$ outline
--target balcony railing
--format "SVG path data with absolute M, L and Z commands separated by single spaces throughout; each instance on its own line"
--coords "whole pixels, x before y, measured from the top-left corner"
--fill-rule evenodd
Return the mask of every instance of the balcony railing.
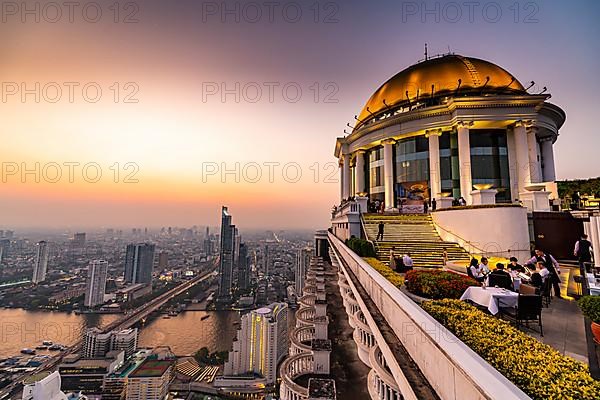
M 282 400 L 308 400 L 308 388 L 302 386 L 293 381 L 293 380 L 302 375 L 313 373 L 314 367 L 314 359 L 312 353 L 301 353 L 287 358 L 282 364 L 280 368 L 281 378 L 280 396 Z

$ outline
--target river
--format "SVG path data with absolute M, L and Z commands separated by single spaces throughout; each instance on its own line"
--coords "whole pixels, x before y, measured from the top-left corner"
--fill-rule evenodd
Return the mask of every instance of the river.
M 80 339 L 85 329 L 96 326 L 103 327 L 121 316 L 120 315 L 104 314 L 89 314 L 77 315 L 73 313 L 38 311 L 28 311 L 20 309 L 0 309 L 0 359 L 19 354 L 22 348 L 34 348 L 46 340 L 65 345 L 71 345 Z M 209 351 L 229 350 L 236 332 L 235 323 L 240 320 L 237 312 L 188 311 L 167 319 L 160 316 L 147 322 L 141 329 L 139 339 L 139 347 L 169 346 L 176 355 L 185 355 L 192 354 L 201 347 L 208 347 Z M 50 354 L 50 352 L 38 351 L 38 354 Z

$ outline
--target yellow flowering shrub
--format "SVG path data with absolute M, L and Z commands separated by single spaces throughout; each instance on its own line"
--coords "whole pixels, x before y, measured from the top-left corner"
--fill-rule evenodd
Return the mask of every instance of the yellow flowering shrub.
M 404 285 L 404 278 L 397 273 L 388 266 L 376 258 L 366 257 L 363 259 L 371 266 L 387 279 L 394 285 L 398 287 Z
M 463 342 L 533 399 L 546 400 L 595 400 L 600 399 L 600 383 L 591 377 L 586 365 L 562 354 L 551 347 L 520 331 L 505 321 L 487 315 L 467 303 L 457 300 L 445 299 L 430 301 L 422 303 L 422 308 L 450 330 Z

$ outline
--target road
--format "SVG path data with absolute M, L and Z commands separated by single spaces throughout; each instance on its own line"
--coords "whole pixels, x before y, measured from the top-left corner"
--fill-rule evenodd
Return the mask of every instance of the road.
M 161 307 L 167 302 L 183 293 L 195 285 L 218 274 L 216 271 L 212 270 L 185 282 L 155 298 L 102 329 L 106 332 L 112 330 L 120 330 L 129 328 Z M 24 379 L 31 375 L 56 368 L 62 361 L 63 357 L 80 351 L 82 344 L 79 342 L 66 349 L 60 354 L 53 357 L 39 367 L 34 371 L 15 375 L 12 377 L 13 381 L 10 385 L 0 390 L 0 399 L 8 399 L 11 394 L 16 390 Z

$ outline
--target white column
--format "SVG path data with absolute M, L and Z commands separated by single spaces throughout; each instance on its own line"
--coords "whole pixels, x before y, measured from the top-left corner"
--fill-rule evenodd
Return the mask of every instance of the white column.
M 543 178 L 545 182 L 555 182 L 556 178 L 553 145 L 553 137 L 544 139 L 541 143 L 541 150 L 543 162 Z
M 474 124 L 471 122 L 459 122 L 457 129 L 458 133 L 458 151 L 460 170 L 460 181 L 461 195 L 466 201 L 468 205 L 472 205 L 471 192 L 473 189 L 472 179 L 470 145 L 469 128 Z
M 394 169 L 393 150 L 394 140 L 387 140 L 383 142 L 384 148 L 384 179 L 385 201 L 385 209 L 391 211 L 395 210 L 394 197 Z
M 509 128 L 506 133 L 507 135 L 507 149 L 508 153 L 509 173 L 509 178 L 510 182 L 509 186 L 511 193 L 511 202 L 519 198 L 518 176 L 518 172 L 516 154 L 515 134 L 513 129 Z
M 357 194 L 360 193 L 366 193 L 367 189 L 365 186 L 366 181 L 365 180 L 365 175 L 364 171 L 365 167 L 365 150 L 360 150 L 355 153 L 356 160 L 355 167 L 355 174 L 356 180 L 355 185 Z
M 342 184 L 342 199 L 348 199 L 350 196 L 351 185 L 350 162 L 350 158 L 349 154 L 342 154 Z
M 518 193 L 514 194 L 513 197 L 520 198 L 520 194 L 526 191 L 525 187 L 531 184 L 529 157 L 527 135 L 525 123 L 523 121 L 519 121 L 515 124 L 514 131 L 514 135 L 516 158 L 517 181 Z
M 343 167 L 343 163 L 344 163 L 342 154 L 341 156 L 340 154 L 339 163 L 339 167 L 340 187 L 340 203 L 344 198 L 344 184 Z
M 530 167 L 529 165 L 530 181 L 532 183 L 537 183 L 541 182 L 541 173 L 540 162 L 538 159 L 538 155 L 536 134 L 538 129 L 534 126 L 532 126 L 527 129 L 527 136 L 528 156 Z
M 441 129 L 426 131 L 426 136 L 429 140 L 429 164 L 430 186 L 431 199 L 437 199 L 440 197 L 441 189 L 440 157 L 439 138 L 442 133 Z

